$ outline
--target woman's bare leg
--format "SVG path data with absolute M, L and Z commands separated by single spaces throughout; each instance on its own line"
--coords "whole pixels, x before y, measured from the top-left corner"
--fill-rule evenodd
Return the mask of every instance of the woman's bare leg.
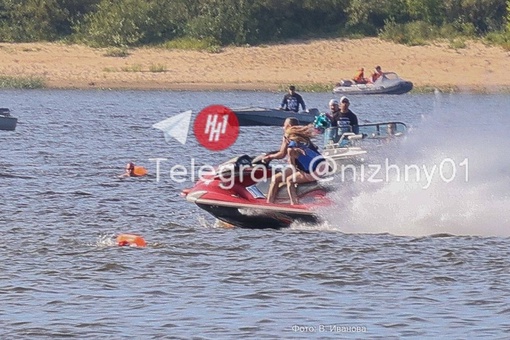
M 282 173 L 278 173 L 278 174 L 272 176 L 267 196 L 267 203 L 273 203 L 276 197 L 276 195 L 279 185 L 282 181 Z
M 277 174 L 272 176 L 267 196 L 267 203 L 274 203 L 278 190 L 280 182 L 281 184 L 289 175 L 289 168 L 285 167 L 281 172 Z
M 290 200 L 291 205 L 295 205 L 299 204 L 299 200 L 297 196 L 296 185 L 296 184 L 305 183 L 311 182 L 310 178 L 299 171 L 294 174 L 294 176 L 291 176 L 286 179 L 286 181 L 288 193 Z

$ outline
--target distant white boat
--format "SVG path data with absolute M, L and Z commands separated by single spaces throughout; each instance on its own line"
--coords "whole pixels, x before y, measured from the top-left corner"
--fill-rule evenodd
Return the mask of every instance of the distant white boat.
M 334 87 L 333 93 L 342 95 L 365 94 L 403 94 L 411 91 L 413 87 L 413 83 L 400 78 L 395 72 L 384 72 L 382 76 L 377 79 L 374 83 L 361 84 L 357 84 L 350 80 L 343 80 Z
M 0 108 L 0 130 L 13 131 L 15 130 L 17 123 L 17 118 L 11 116 L 10 114 L 10 110 L 7 108 Z

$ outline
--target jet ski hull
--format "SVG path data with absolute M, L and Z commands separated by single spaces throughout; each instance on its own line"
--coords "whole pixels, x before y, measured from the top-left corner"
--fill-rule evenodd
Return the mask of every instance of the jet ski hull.
M 269 228 L 277 229 L 289 227 L 295 221 L 314 223 L 321 221 L 316 213 L 319 208 L 329 206 L 333 203 L 325 196 L 329 189 L 316 182 L 299 184 L 296 189 L 296 193 L 300 201 L 299 205 L 290 205 L 287 186 L 282 183 L 276 194 L 275 203 L 268 203 L 266 199 L 271 177 L 273 173 L 273 168 L 268 166 L 263 169 L 254 167 L 251 163 L 253 158 L 244 155 L 235 158 L 219 166 L 215 173 L 198 180 L 194 187 L 183 191 L 186 200 L 195 204 L 212 215 L 219 220 L 237 227 L 256 229 Z
M 309 213 L 305 211 L 303 213 L 281 210 L 269 210 L 254 206 L 251 208 L 245 208 L 208 204 L 195 202 L 197 206 L 206 211 L 221 221 L 225 222 L 232 225 L 243 228 L 256 229 L 275 229 L 288 228 L 293 222 L 297 221 L 307 223 L 318 223 L 320 220 L 318 216 Z

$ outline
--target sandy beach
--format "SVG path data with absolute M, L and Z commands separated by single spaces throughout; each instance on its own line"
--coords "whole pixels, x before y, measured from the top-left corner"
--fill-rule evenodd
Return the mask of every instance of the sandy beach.
M 147 48 L 130 49 L 127 57 L 108 57 L 108 49 L 95 49 L 80 45 L 69 45 L 57 43 L 0 43 L 0 74 L 4 76 L 21 77 L 35 76 L 43 78 L 47 86 L 53 88 L 80 88 L 203 90 L 264 90 L 275 91 L 288 84 L 304 85 L 323 84 L 333 84 L 343 79 L 351 78 L 360 66 L 370 71 L 377 65 L 381 65 L 384 71 L 395 71 L 404 79 L 412 81 L 416 88 L 452 88 L 458 91 L 484 91 L 489 92 L 510 91 L 510 78 L 504 76 L 510 61 L 510 52 L 498 47 L 487 46 L 480 42 L 468 42 L 466 48 L 452 49 L 445 43 L 435 43 L 425 46 L 410 47 L 387 42 L 374 37 L 356 40 L 333 39 L 293 42 L 281 45 L 271 45 L 252 47 L 227 47 L 218 53 Z

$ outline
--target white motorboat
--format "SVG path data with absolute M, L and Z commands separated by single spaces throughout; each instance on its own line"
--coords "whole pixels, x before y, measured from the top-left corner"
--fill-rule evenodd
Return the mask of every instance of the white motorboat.
M 411 91 L 413 87 L 413 83 L 400 78 L 395 72 L 386 72 L 373 83 L 361 84 L 357 84 L 350 80 L 343 80 L 334 86 L 333 93 L 342 95 L 365 94 L 403 94 Z
M 339 132 L 339 127 L 331 127 L 324 130 L 324 145 L 321 153 L 329 159 L 338 163 L 347 162 L 351 162 L 362 159 L 368 153 L 373 151 L 375 146 L 379 146 L 383 143 L 389 142 L 395 138 L 405 135 L 407 128 L 406 124 L 402 122 L 385 122 L 364 124 L 358 125 L 359 131 L 358 135 L 352 132 Z

